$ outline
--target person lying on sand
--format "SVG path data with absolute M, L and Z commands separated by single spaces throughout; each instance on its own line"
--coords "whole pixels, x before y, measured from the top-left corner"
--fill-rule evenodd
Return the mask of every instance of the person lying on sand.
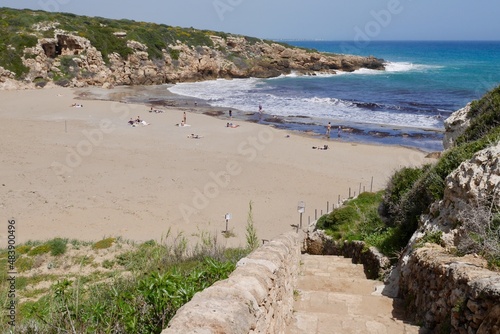
M 187 124 L 183 121 L 180 121 L 182 122 L 175 125 L 181 127 L 192 126 L 188 124 Z
M 199 139 L 203 138 L 202 136 L 195 134 L 191 134 L 186 137 L 188 138 L 195 139 Z
M 226 127 L 232 128 L 236 128 L 240 126 L 238 125 L 236 125 L 232 123 L 228 123 L 227 122 Z
M 325 144 L 323 147 L 319 147 L 313 146 L 312 149 L 325 150 L 329 149 L 328 148 L 328 145 Z
M 165 111 L 158 109 L 154 109 L 152 106 L 149 111 L 151 113 L 153 112 L 158 113 L 162 113 Z
M 81 104 L 74 103 L 70 106 L 73 107 L 81 108 L 84 106 Z
M 144 126 L 151 124 L 146 122 L 146 121 L 140 119 L 140 116 L 137 116 L 137 119 L 135 121 L 136 124 L 140 124 Z

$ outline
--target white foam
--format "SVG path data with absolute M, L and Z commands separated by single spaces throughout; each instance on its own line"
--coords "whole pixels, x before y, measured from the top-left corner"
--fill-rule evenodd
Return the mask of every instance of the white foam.
M 233 108 L 249 112 L 256 112 L 260 103 L 264 107 L 265 113 L 284 117 L 291 116 L 305 116 L 313 118 L 336 119 L 341 121 L 366 123 L 432 129 L 442 129 L 442 120 L 416 113 L 400 112 L 393 110 L 388 111 L 372 110 L 358 106 L 353 102 L 330 97 L 311 96 L 313 97 L 287 95 L 286 92 L 274 93 L 266 84 L 266 79 L 237 79 L 229 80 L 221 79 L 210 81 L 191 83 L 180 83 L 168 89 L 174 93 L 204 99 L 212 106 L 226 108 Z
M 386 72 L 401 72 L 418 71 L 422 71 L 442 68 L 442 66 L 432 65 L 416 64 L 408 62 L 388 62 L 384 64 L 384 65 L 386 69 Z
M 384 62 L 385 71 L 363 68 L 356 70 L 352 72 L 346 72 L 338 71 L 338 74 L 349 75 L 349 74 L 353 75 L 383 75 L 388 73 L 411 72 L 420 72 L 430 70 L 443 68 L 442 66 L 432 65 L 416 64 L 408 62 Z

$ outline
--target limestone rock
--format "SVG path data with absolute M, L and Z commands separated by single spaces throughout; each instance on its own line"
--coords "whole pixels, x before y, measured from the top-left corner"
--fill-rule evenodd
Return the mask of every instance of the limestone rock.
M 477 331 L 477 334 L 481 334 L 498 333 L 500 332 L 500 305 L 496 305 L 488 314 Z
M 459 243 L 459 234 L 456 229 L 460 222 L 460 216 L 463 211 L 474 207 L 481 203 L 488 201 L 500 208 L 500 143 L 495 146 L 493 146 L 476 153 L 473 158 L 463 163 L 445 179 L 445 185 L 444 196 L 442 200 L 431 205 L 429 215 L 423 217 L 423 232 L 440 230 L 445 233 L 443 238 L 447 246 L 452 247 Z
M 443 145 L 445 149 L 451 148 L 458 137 L 466 130 L 470 123 L 469 110 L 470 112 L 470 103 L 463 108 L 458 110 L 450 115 L 450 117 L 445 120 L 444 124 L 446 132 L 445 132 L 443 140 Z
M 106 63 L 101 53 L 85 38 L 57 29 L 54 38 L 41 38 L 35 47 L 24 50 L 26 55 L 23 59 L 24 65 L 30 69 L 23 81 L 28 84 L 41 79 L 46 83 L 54 77 L 63 77 L 65 82 L 77 87 L 89 85 L 153 85 L 157 84 L 208 80 L 220 78 L 243 78 L 254 77 L 267 78 L 295 72 L 306 75 L 313 75 L 317 72 L 334 74 L 336 70 L 351 71 L 364 67 L 378 69 L 384 69 L 383 61 L 372 57 L 365 57 L 325 54 L 287 47 L 281 44 L 249 39 L 239 36 L 229 36 L 225 38 L 218 36 L 210 36 L 214 47 L 202 46 L 189 46 L 178 41 L 174 44 L 167 46 L 160 59 L 150 59 L 146 45 L 134 40 L 127 40 L 127 45 L 133 52 L 125 58 L 116 53 L 108 54 Z M 6 73 L 0 75 L 0 82 L 6 82 Z M 126 38 L 126 34 L 118 33 L 118 38 Z
M 478 152 L 468 161 L 464 162 L 446 178 L 443 199 L 431 205 L 429 214 L 421 217 L 421 226 L 412 237 L 399 263 L 399 288 L 400 296 L 410 299 L 409 307 L 417 319 L 424 321 L 426 328 L 439 331 L 442 323 L 450 322 L 453 330 L 464 329 L 471 333 L 487 333 L 497 331 L 499 327 L 498 318 L 498 309 L 491 307 L 500 299 L 500 275 L 486 269 L 487 261 L 473 254 L 462 257 L 456 257 L 449 251 L 457 247 L 463 238 L 462 224 L 467 217 L 463 214 L 486 202 L 500 207 L 500 143 L 497 144 Z M 416 248 L 417 241 L 428 232 L 442 231 L 442 245 L 427 243 Z

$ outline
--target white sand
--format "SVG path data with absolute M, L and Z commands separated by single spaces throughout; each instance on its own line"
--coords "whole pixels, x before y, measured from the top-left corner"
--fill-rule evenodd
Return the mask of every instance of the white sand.
M 253 201 L 253 213 L 259 239 L 269 239 L 291 229 L 298 222 L 297 201 L 305 200 L 304 226 L 317 212 L 326 211 L 327 201 L 337 204 L 338 197 L 346 198 L 349 193 L 359 192 L 359 187 L 369 190 L 372 176 L 374 191 L 383 188 L 393 171 L 403 166 L 423 164 L 425 153 L 401 147 L 354 144 L 316 139 L 251 123 L 232 121 L 242 126 L 235 128 L 225 128 L 227 121 L 187 112 L 188 127 L 176 127 L 182 119 L 182 110 L 169 110 L 162 114 L 148 113 L 149 106 L 78 100 L 70 89 L 56 88 L 30 91 L 0 91 L 0 130 L 2 135 L 0 176 L 1 248 L 6 246 L 7 220 L 16 218 L 16 242 L 62 237 L 95 240 L 110 236 L 118 236 L 139 241 L 153 239 L 160 240 L 168 230 L 188 236 L 204 231 L 219 235 L 225 228 L 224 214 L 230 212 L 232 216 L 229 225 L 237 237 L 218 239 L 230 245 L 244 245 L 249 202 Z M 152 125 L 132 128 L 126 122 L 138 115 Z M 311 147 L 329 144 L 329 150 L 316 150 Z M 192 133 L 200 135 L 201 139 L 187 138 Z M 83 108 L 69 107 L 74 103 L 83 104 Z

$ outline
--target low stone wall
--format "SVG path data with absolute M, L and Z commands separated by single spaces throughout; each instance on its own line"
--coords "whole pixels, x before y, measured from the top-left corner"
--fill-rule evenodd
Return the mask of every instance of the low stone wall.
M 428 244 L 424 247 L 415 249 L 412 254 L 407 257 L 402 265 L 399 282 L 400 296 L 405 299 L 408 313 L 413 315 L 415 320 L 434 333 L 454 333 L 473 334 L 500 333 L 500 274 L 484 268 L 484 260 L 471 255 L 463 257 L 454 257 L 447 253 L 440 246 Z
M 294 231 L 284 234 L 268 242 L 238 262 L 236 270 L 225 280 L 216 283 L 212 286 L 195 295 L 192 300 L 181 308 L 170 322 L 168 328 L 162 331 L 162 334 L 196 333 L 201 334 L 229 333 L 233 334 L 262 333 L 284 333 L 286 324 L 292 315 L 294 298 L 294 290 L 299 270 L 303 233 Z
M 332 255 L 343 256 L 347 258 L 351 258 L 353 263 L 358 264 L 363 264 L 365 273 L 368 279 L 378 279 L 387 275 L 391 268 L 390 260 L 382 254 L 374 247 L 367 247 L 365 243 L 361 241 L 345 242 L 340 244 L 332 240 L 332 238 L 324 234 L 324 231 L 319 231 L 310 232 L 305 240 L 304 251 L 309 254 L 316 255 Z

